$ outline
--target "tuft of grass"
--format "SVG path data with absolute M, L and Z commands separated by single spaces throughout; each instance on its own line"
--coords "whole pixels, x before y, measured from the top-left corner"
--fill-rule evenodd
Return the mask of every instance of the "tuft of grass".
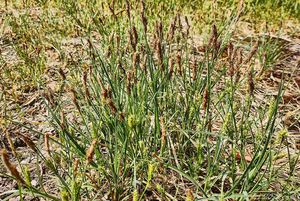
M 141 2 L 117 2 L 107 3 L 84 1 L 56 1 L 56 9 L 49 10 L 39 17 L 40 23 L 32 23 L 37 20 L 35 14 L 26 13 L 20 17 L 9 16 L 10 25 L 16 36 L 14 43 L 15 50 L 23 65 L 19 65 L 22 77 L 29 78 L 30 85 L 37 85 L 40 90 L 45 90 L 42 99 L 48 113 L 48 118 L 54 133 L 42 133 L 22 123 L 11 120 L 7 114 L 5 120 L 28 129 L 32 133 L 38 134 L 45 142 L 36 144 L 26 135 L 20 135 L 36 158 L 36 163 L 42 165 L 51 179 L 38 175 L 38 186 L 32 185 L 32 175 L 28 169 L 21 164 L 19 156 L 15 154 L 20 170 L 17 170 L 14 164 L 7 165 L 11 160 L 4 150 L 3 160 L 11 173 L 12 169 L 19 174 L 2 174 L 18 181 L 18 190 L 7 192 L 12 195 L 39 197 L 50 200 L 139 200 L 152 199 L 175 200 L 192 200 L 196 199 L 219 200 L 233 199 L 238 200 L 259 199 L 272 192 L 272 185 L 278 181 L 282 167 L 275 166 L 275 158 L 281 156 L 276 147 L 275 135 L 280 129 L 278 123 L 278 113 L 284 90 L 284 81 L 280 82 L 276 96 L 264 96 L 262 101 L 256 93 L 258 89 L 256 77 L 271 68 L 280 55 L 280 46 L 266 40 L 253 42 L 248 49 L 242 48 L 238 42 L 232 42 L 232 26 L 236 25 L 243 8 L 238 8 L 235 1 L 214 3 L 190 2 L 182 9 L 200 8 L 204 10 L 212 10 L 214 15 L 206 24 L 218 23 L 212 26 L 207 41 L 200 47 L 195 44 L 191 32 L 192 28 L 190 19 L 181 14 L 173 2 L 166 1 L 149 3 Z M 291 190 L 296 192 L 294 168 L 299 158 L 299 153 L 296 157 L 289 155 L 290 180 L 286 182 L 284 193 L 275 192 L 277 197 L 290 199 L 293 195 L 286 193 Z M 78 39 L 82 47 L 75 55 L 69 52 L 71 48 L 63 46 L 65 37 Z M 48 70 L 54 72 L 58 87 L 54 90 L 45 86 L 43 76 Z M 224 9 L 228 4 L 232 10 L 228 19 L 221 22 L 218 9 Z M 58 61 L 58 67 L 49 66 L 47 52 Z M 251 7 L 262 5 L 257 2 L 246 1 L 246 14 Z M 37 1 L 37 5 L 45 9 L 53 3 L 45 1 Z M 258 59 L 261 64 L 260 72 L 254 67 Z M 281 144 L 286 135 L 281 134 Z M 11 149 L 15 150 L 14 145 L 10 143 Z M 60 17 L 67 22 L 59 21 Z

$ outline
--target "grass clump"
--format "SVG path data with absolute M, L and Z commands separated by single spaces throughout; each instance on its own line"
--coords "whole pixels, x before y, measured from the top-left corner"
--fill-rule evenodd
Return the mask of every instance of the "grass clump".
M 25 135 L 20 135 L 37 158 L 37 163 L 41 163 L 51 178 L 39 177 L 38 186 L 32 186 L 30 172 L 19 164 L 21 171 L 11 164 L 5 149 L 2 152 L 3 160 L 10 171 L 13 178 L 18 181 L 19 189 L 13 193 L 21 195 L 26 194 L 52 200 L 147 200 L 193 200 L 197 199 L 214 200 L 244 200 L 264 197 L 264 192 L 270 192 L 273 183 L 279 178 L 278 173 L 282 167 L 274 166 L 274 158 L 280 157 L 273 147 L 280 141 L 274 141 L 275 134 L 281 129 L 277 126 L 279 106 L 282 100 L 283 82 L 279 85 L 277 95 L 264 97 L 263 103 L 256 94 L 258 77 L 268 70 L 279 53 L 260 41 L 252 41 L 249 51 L 229 40 L 233 31 L 223 28 L 221 32 L 214 24 L 206 43 L 201 46 L 196 46 L 191 35 L 191 24 L 189 18 L 177 13 L 167 26 L 164 20 L 155 20 L 148 17 L 146 4 L 142 1 L 136 10 L 130 2 L 123 3 L 120 10 L 116 3 L 107 5 L 104 17 L 89 4 L 88 12 L 81 12 L 80 5 L 73 0 L 60 5 L 77 28 L 76 34 L 85 44 L 82 54 L 65 65 L 69 72 L 60 66 L 56 73 L 60 75 L 59 88 L 55 93 L 51 88 L 45 89 L 44 102 L 47 108 L 49 121 L 54 129 L 54 133 L 41 133 L 23 125 L 31 131 L 39 134 L 44 140 L 44 147 L 37 145 Z M 299 157 L 292 160 L 289 176 L 291 185 L 295 176 L 293 170 Z M 262 66 L 259 72 L 254 66 L 258 56 Z M 287 197 L 292 196 L 275 192 L 272 196 Z M 65 61 L 69 59 L 65 54 L 59 54 L 61 60 Z M 27 53 L 22 53 L 26 63 L 30 62 Z M 280 145 L 286 135 L 285 131 L 281 136 Z M 58 42 L 56 50 L 62 52 Z

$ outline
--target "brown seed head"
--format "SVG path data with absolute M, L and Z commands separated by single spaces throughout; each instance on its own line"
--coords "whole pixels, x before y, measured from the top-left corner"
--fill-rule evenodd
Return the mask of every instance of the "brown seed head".
M 181 58 L 181 54 L 179 50 L 176 56 L 177 72 L 178 70 L 179 75 L 182 75 L 182 71 Z
M 186 26 L 187 24 L 186 37 L 190 36 L 189 35 L 190 31 L 190 25 L 187 17 L 186 15 L 184 19 L 185 19 Z
M 83 73 L 83 75 L 82 79 L 83 85 L 85 92 L 85 94 L 86 98 L 90 98 L 91 97 L 90 94 L 87 84 L 87 72 L 86 69 Z
M 1 155 L 3 163 L 7 169 L 11 174 L 11 175 L 15 177 L 17 181 L 23 184 L 25 184 L 25 182 L 20 175 L 20 174 L 17 169 L 15 165 L 10 162 L 8 154 L 6 150 L 4 149 L 1 150 Z
M 115 114 L 116 114 L 117 110 L 117 109 L 112 99 L 110 97 L 108 100 L 108 104 L 110 108 L 112 113 Z
M 129 0 L 126 0 L 126 11 L 128 19 L 131 20 L 131 8 Z
M 78 103 L 77 98 L 76 92 L 74 88 L 71 88 L 70 90 L 71 94 L 71 98 L 73 103 L 78 111 L 80 111 L 80 108 Z
M 236 73 L 235 71 L 236 76 L 235 79 L 235 83 L 236 85 L 239 81 L 240 77 L 240 71 L 241 65 L 243 62 L 242 50 L 240 47 L 237 52 L 236 67 L 235 65 Z
M 169 57 L 168 66 L 169 64 L 169 78 L 171 79 L 174 72 L 174 59 L 171 57 Z
M 177 16 L 178 25 L 179 31 L 182 32 L 183 27 L 181 21 L 181 17 L 180 13 L 177 13 L 176 18 Z
M 211 34 L 210 38 L 208 42 L 208 47 L 211 46 L 212 43 L 215 48 L 216 45 L 218 36 L 217 29 L 215 25 L 213 25 L 211 30 Z
M 141 18 L 143 25 L 145 33 L 147 33 L 147 27 L 148 21 L 145 14 L 145 1 L 143 0 L 141 0 Z
M 243 62 L 243 50 L 240 48 L 239 47 L 237 54 L 237 64 L 235 65 L 240 66 Z
M 44 137 L 44 143 L 45 149 L 48 155 L 49 157 L 50 155 L 50 148 L 49 137 L 49 133 L 46 133 Z
M 91 144 L 86 153 L 86 163 L 89 164 L 92 162 L 94 154 L 95 147 L 97 143 L 97 140 L 93 140 Z
M 196 59 L 194 59 L 192 65 L 192 80 L 195 81 L 196 80 L 197 70 L 197 63 Z
M 232 43 L 230 43 L 228 47 L 228 55 L 227 60 L 229 64 L 229 76 L 232 78 L 233 77 L 235 72 L 234 65 L 233 54 L 233 50 L 234 48 Z
M 163 40 L 163 26 L 162 21 L 156 21 L 156 25 L 155 29 L 156 27 L 156 32 L 157 38 L 160 38 L 158 39 Z
M 248 80 L 249 94 L 253 96 L 254 94 L 254 89 L 255 87 L 253 77 L 252 70 L 253 69 L 249 68 L 248 75 Z
M 121 39 L 119 34 L 116 34 L 115 37 L 116 46 L 119 51 Z
M 109 92 L 108 91 L 102 82 L 99 78 L 100 77 L 97 77 L 97 81 L 101 88 L 101 94 L 105 100 L 109 97 Z
M 110 46 L 111 45 L 113 44 L 114 36 L 115 38 L 115 34 L 113 31 L 110 35 L 108 41 Z
M 66 129 L 66 120 L 65 115 L 62 109 L 60 112 L 60 125 L 63 131 L 64 130 Z
M 133 59 L 133 69 L 137 68 L 137 67 L 140 62 L 140 53 L 138 52 L 134 52 L 133 57 L 132 61 Z
M 136 45 L 138 44 L 138 34 L 135 26 L 133 24 L 132 31 L 134 41 L 135 47 L 136 49 Z M 134 50 L 136 50 L 135 48 Z
M 127 73 L 127 92 L 130 93 L 131 92 L 132 82 L 132 73 L 133 72 L 129 71 Z
M 203 100 L 203 110 L 206 111 L 208 105 L 209 99 L 209 92 L 207 88 L 206 88 L 204 93 Z
M 158 60 L 159 65 L 162 71 L 164 70 L 163 62 L 163 58 L 162 43 L 161 41 L 158 37 L 158 42 L 156 44 L 156 53 Z
M 76 158 L 75 160 L 74 158 L 74 162 L 73 165 L 74 163 L 73 167 L 74 173 L 74 177 L 76 177 L 78 173 L 79 161 L 80 160 Z
M 141 63 L 141 68 L 146 74 L 147 72 L 147 54 L 145 54 L 143 58 L 142 65 Z
M 30 139 L 31 138 L 27 136 L 20 133 L 17 135 L 20 135 L 22 139 L 26 144 L 27 146 L 31 148 L 34 152 L 37 152 L 37 149 L 34 142 Z
M 136 44 L 132 33 L 132 30 L 129 30 L 128 33 L 129 42 L 130 42 L 131 46 L 135 52 L 136 48 Z
M 227 47 L 227 61 L 230 62 L 231 62 L 232 58 L 233 50 L 234 48 L 232 43 L 230 42 L 228 46 Z
M 66 76 L 62 68 L 59 68 L 59 73 L 63 80 L 66 80 Z
M 115 19 L 117 18 L 117 15 L 115 13 L 115 1 L 113 0 L 112 1 L 110 5 L 108 5 L 109 9 L 110 10 L 112 14 Z
M 244 61 L 244 64 L 247 64 L 255 54 L 257 52 L 259 44 L 259 41 L 256 41 L 256 42 L 252 48 L 251 49 L 248 55 Z
M 175 32 L 176 25 L 177 21 L 177 17 L 174 17 L 173 21 L 171 22 L 168 30 L 168 41 L 171 42 L 173 40 Z
M 160 117 L 160 121 L 161 133 L 161 146 L 163 147 L 165 145 L 166 139 L 166 131 L 164 123 L 163 117 Z

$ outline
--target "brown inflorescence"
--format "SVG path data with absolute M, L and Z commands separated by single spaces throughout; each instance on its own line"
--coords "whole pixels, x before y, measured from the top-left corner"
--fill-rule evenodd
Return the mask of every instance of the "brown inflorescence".
M 174 18 L 172 22 L 171 22 L 168 30 L 168 34 L 167 38 L 168 36 L 168 41 L 171 42 L 173 40 L 175 32 L 177 20 L 177 16 L 175 17 Z
M 37 152 L 37 149 L 35 143 L 30 139 L 31 138 L 23 134 L 19 133 L 18 136 L 19 134 L 24 142 L 25 142 L 27 146 L 31 148 L 34 152 Z
M 244 64 L 247 64 L 255 54 L 257 52 L 259 44 L 259 41 L 257 41 L 251 49 L 248 55 L 244 61 Z
M 141 0 L 141 18 L 145 33 L 147 33 L 147 29 L 148 21 L 145 14 L 145 8 L 146 10 L 145 5 L 145 1 L 143 0 Z
M 59 73 L 63 80 L 66 80 L 66 76 L 62 68 L 59 68 Z
M 179 75 L 182 75 L 183 72 L 182 71 L 181 58 L 181 54 L 179 50 L 176 56 L 177 72 L 178 70 Z
M 203 110 L 206 111 L 209 100 L 209 92 L 207 88 L 206 88 L 204 93 L 203 100 Z
M 82 80 L 85 93 L 86 98 L 89 99 L 91 97 L 90 94 L 87 84 L 87 73 L 86 69 L 83 73 Z
M 86 163 L 89 164 L 92 162 L 94 154 L 96 143 L 97 145 L 97 140 L 93 140 L 90 146 L 86 152 Z
M 73 103 L 78 111 L 80 111 L 80 108 L 78 103 L 77 98 L 76 92 L 74 88 L 71 88 L 70 90 L 71 94 L 71 98 Z
M 171 79 L 173 75 L 174 71 L 174 59 L 171 57 L 170 57 L 168 62 L 169 68 L 169 78 Z
M 11 163 L 7 152 L 5 149 L 2 149 L 1 151 L 1 155 L 3 163 L 6 167 L 7 169 L 11 174 L 13 176 L 17 179 L 16 180 L 23 184 L 25 184 L 25 182 L 18 171 L 15 165 Z
M 254 89 L 255 87 L 253 77 L 252 70 L 253 69 L 249 68 L 248 75 L 248 82 L 249 94 L 253 96 L 254 94 Z
M 163 147 L 165 145 L 166 139 L 166 131 L 164 122 L 163 117 L 160 117 L 160 121 L 161 133 L 161 146 Z
M 79 161 L 80 160 L 76 158 L 77 159 L 74 159 L 73 168 L 74 174 L 75 179 L 78 173 Z

